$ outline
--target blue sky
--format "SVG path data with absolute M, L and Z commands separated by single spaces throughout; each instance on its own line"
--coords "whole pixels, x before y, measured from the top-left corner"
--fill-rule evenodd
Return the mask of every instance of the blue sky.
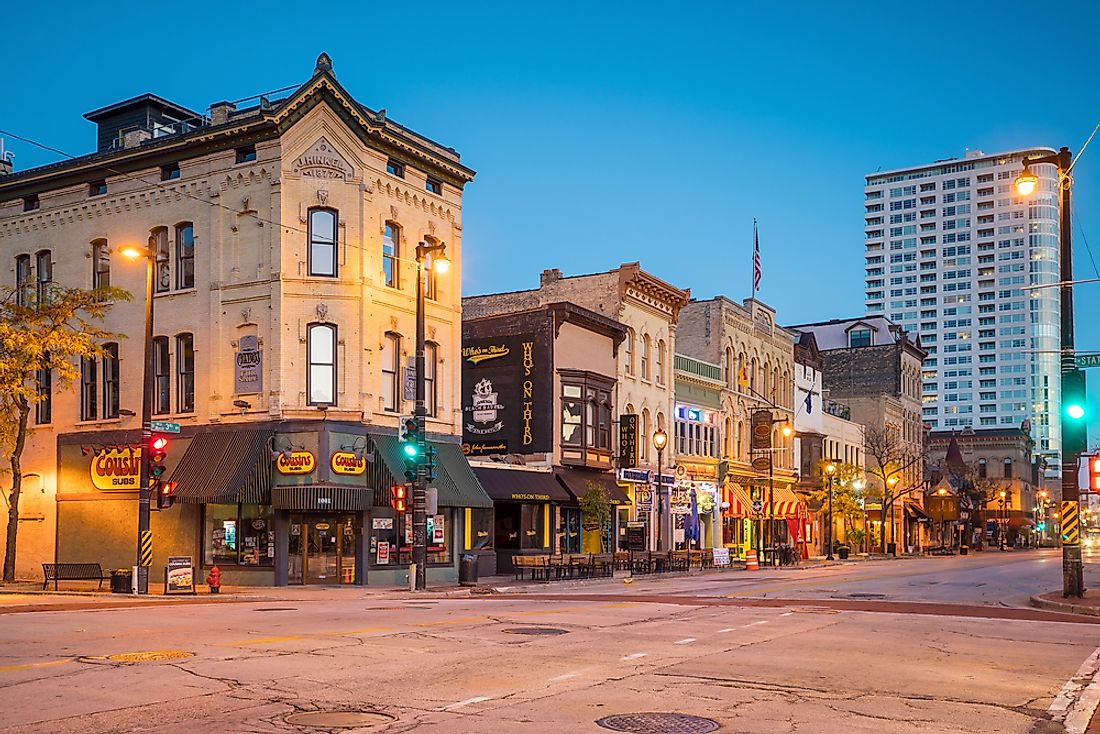
M 1037 145 L 1080 147 L 1100 118 L 1096 33 L 1100 13 L 1092 3 L 940 2 L 515 3 L 301 4 L 269 2 L 261 13 L 203 15 L 203 5 L 152 5 L 144 12 L 106 12 L 94 3 L 52 3 L 48 25 L 24 4 L 6 10 L 2 65 L 10 71 L 0 103 L 0 126 L 75 154 L 92 150 L 94 129 L 81 114 L 147 90 L 200 111 L 216 100 L 240 98 L 305 81 L 320 50 L 331 54 L 339 81 L 367 106 L 387 108 L 390 117 L 458 150 L 479 175 L 467 189 L 464 207 L 465 291 L 477 293 L 532 287 L 544 267 L 560 267 L 566 274 L 602 270 L 632 260 L 698 296 L 747 297 L 753 217 L 759 220 L 764 273 L 761 295 L 787 324 L 859 314 L 863 303 L 863 174 L 957 156 L 977 147 L 987 152 Z M 1083 242 L 1088 239 L 1100 261 L 1100 139 L 1080 159 L 1075 188 L 1079 226 L 1075 232 L 1077 277 L 1097 277 Z M 1077 288 L 1078 346 L 1100 351 L 1099 284 Z M 57 158 L 9 139 L 20 170 Z M 1048 25 L 1062 36 L 1024 39 L 1023 31 Z

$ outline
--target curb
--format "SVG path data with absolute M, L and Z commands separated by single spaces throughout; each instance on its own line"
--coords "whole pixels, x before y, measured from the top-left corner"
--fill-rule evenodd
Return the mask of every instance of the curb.
M 1100 607 L 1070 603 L 1071 602 L 1059 602 L 1044 598 L 1038 595 L 1032 595 L 1029 600 L 1030 606 L 1051 611 L 1057 611 L 1074 614 L 1089 616 L 1100 616 Z

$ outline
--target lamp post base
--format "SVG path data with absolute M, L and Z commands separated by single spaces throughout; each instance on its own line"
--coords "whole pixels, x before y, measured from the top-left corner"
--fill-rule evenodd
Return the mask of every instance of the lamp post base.
M 1062 557 L 1063 563 L 1063 597 L 1082 597 L 1084 592 L 1082 555 L 1080 545 L 1064 545 Z

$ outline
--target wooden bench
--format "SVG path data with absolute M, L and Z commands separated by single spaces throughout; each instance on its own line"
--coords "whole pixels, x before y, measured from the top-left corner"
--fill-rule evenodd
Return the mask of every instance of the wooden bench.
M 97 580 L 99 585 L 97 590 L 102 588 L 102 582 L 111 577 L 104 574 L 99 563 L 43 563 L 44 580 L 43 590 L 46 590 L 50 581 L 54 582 L 56 592 L 59 580 Z
M 540 580 L 549 581 L 550 570 L 549 557 L 544 555 L 513 555 L 512 559 L 515 572 L 515 576 L 517 580 L 522 580 L 525 571 L 530 571 L 531 576 L 531 580 Z

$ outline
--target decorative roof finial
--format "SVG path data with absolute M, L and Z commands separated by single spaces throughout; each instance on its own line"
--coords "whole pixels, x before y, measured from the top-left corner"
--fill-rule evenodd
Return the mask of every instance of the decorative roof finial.
M 330 56 L 327 53 L 323 52 L 318 57 L 316 63 L 315 74 L 324 72 L 327 73 L 332 74 L 332 61 Z

